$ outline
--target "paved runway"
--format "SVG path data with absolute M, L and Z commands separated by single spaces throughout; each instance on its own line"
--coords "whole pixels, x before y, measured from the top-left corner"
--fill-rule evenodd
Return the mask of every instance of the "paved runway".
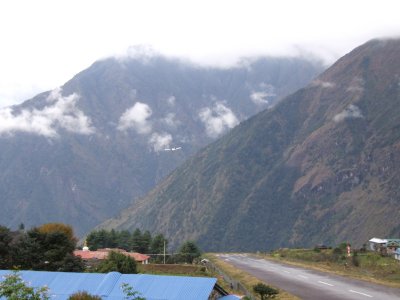
M 385 286 L 322 272 L 307 269 L 267 260 L 255 258 L 245 254 L 218 254 L 218 257 L 228 263 L 266 282 L 283 289 L 302 299 L 335 300 L 341 300 L 345 299 L 354 300 L 366 300 L 370 299 L 383 300 L 400 300 L 400 289 L 390 288 Z

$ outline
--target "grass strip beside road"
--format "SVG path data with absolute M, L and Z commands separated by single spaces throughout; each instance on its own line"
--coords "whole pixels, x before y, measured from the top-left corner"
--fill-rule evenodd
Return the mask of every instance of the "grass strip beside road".
M 255 295 L 253 291 L 253 286 L 260 282 L 263 282 L 263 281 L 254 276 L 251 275 L 245 272 L 218 258 L 215 254 L 211 253 L 207 253 L 206 255 L 202 255 L 209 260 L 226 274 L 233 279 L 239 282 L 245 286 L 248 291 Z M 279 294 L 273 299 L 284 300 L 298 300 L 299 298 L 279 288 L 269 284 L 268 282 L 264 282 L 266 284 L 279 290 Z
M 352 278 L 396 288 L 400 288 L 400 277 L 397 270 L 399 262 L 394 260 L 390 261 L 386 258 L 381 258 L 385 260 L 382 265 L 378 264 L 370 264 L 371 258 L 368 256 L 362 259 L 359 267 L 353 266 L 350 262 L 346 265 L 328 261 L 314 261 L 306 259 L 302 259 L 302 256 L 298 254 L 302 250 L 298 249 L 294 250 L 285 249 L 284 255 L 278 253 L 268 254 L 254 254 L 260 258 L 286 263 L 292 265 L 338 275 Z M 389 264 L 389 261 L 395 268 L 385 271 Z M 313 250 L 305 249 L 303 250 L 307 255 Z M 294 252 L 296 256 L 292 255 Z

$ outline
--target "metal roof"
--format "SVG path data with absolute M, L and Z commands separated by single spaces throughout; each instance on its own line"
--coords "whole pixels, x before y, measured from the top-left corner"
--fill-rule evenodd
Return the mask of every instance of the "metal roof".
M 217 299 L 219 300 L 240 300 L 240 297 L 235 295 L 230 295 L 226 296 L 223 297 Z
M 370 239 L 369 242 L 381 244 L 383 244 L 387 243 L 387 239 L 383 239 L 377 238 L 373 237 L 375 238 Z
M 150 275 L 144 274 L 121 274 L 117 272 L 112 272 L 107 274 L 91 273 L 48 272 L 42 271 L 19 271 L 20 274 L 24 281 L 35 287 L 48 286 L 51 299 L 62 300 L 67 300 L 70 295 L 78 291 L 86 291 L 91 294 L 100 296 L 104 299 L 110 300 L 125 299 L 121 286 L 123 283 L 127 283 L 148 300 L 207 300 L 211 293 L 217 280 L 216 278 L 173 276 Z M 0 281 L 4 280 L 4 275 L 12 273 L 7 270 L 0 270 Z

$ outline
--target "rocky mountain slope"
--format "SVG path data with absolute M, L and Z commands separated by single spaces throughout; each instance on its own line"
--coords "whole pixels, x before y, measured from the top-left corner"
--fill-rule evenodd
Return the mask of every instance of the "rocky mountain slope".
M 197 240 L 203 249 L 209 251 L 250 251 L 271 249 L 286 246 L 297 247 L 314 245 L 318 243 L 334 244 L 345 241 L 360 245 L 374 236 L 387 237 L 398 237 L 400 233 L 399 217 L 400 179 L 400 40 L 373 40 L 357 48 L 342 58 L 310 84 L 280 102 L 273 109 L 262 112 L 242 123 L 225 136 L 205 148 L 177 169 L 145 197 L 115 218 L 104 223 L 101 227 L 114 228 L 141 228 L 164 233 L 174 245 L 188 239 Z
M 245 60 L 238 66 L 224 69 L 198 66 L 177 60 L 155 55 L 142 54 L 131 57 L 112 58 L 99 61 L 76 76 L 59 89 L 41 94 L 21 105 L 0 110 L 0 218 L 0 223 L 13 228 L 22 222 L 29 226 L 52 221 L 63 222 L 73 225 L 78 234 L 82 234 L 100 222 L 114 215 L 136 198 L 145 194 L 172 170 L 199 149 L 219 137 L 250 116 L 271 106 L 279 99 L 309 82 L 322 68 L 320 64 L 297 58 L 264 58 Z

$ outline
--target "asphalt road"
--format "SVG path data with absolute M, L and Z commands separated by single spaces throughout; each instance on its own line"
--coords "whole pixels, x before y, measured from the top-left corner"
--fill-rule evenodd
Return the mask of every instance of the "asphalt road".
M 302 299 L 335 300 L 351 299 L 352 300 L 366 300 L 370 299 L 383 300 L 389 300 L 400 299 L 400 289 L 397 289 L 340 276 L 293 266 L 267 260 L 255 258 L 245 254 L 219 254 L 218 257 L 228 263 L 270 284 L 281 288 Z

